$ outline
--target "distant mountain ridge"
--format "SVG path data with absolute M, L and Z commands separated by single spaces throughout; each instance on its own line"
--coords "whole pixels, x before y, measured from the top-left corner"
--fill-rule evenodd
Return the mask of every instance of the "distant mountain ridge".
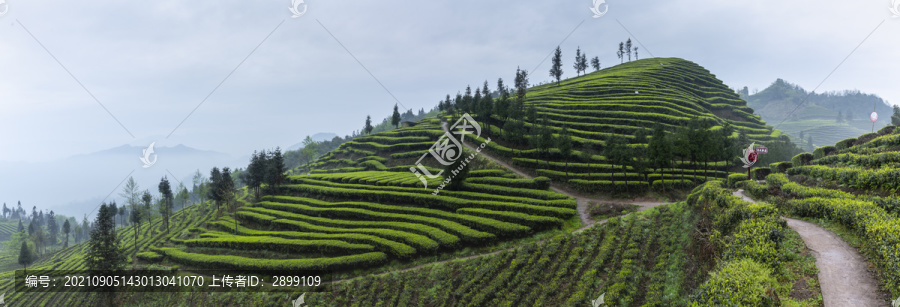
M 157 143 L 154 149 L 156 163 L 145 169 L 140 159 L 142 151 L 149 145 L 141 146 L 127 144 L 90 153 L 78 154 L 55 161 L 34 163 L 10 162 L 0 162 L 0 173 L 9 174 L 21 174 L 11 184 L 0 186 L 0 202 L 13 203 L 20 201 L 68 215 L 79 215 L 91 210 L 108 195 L 107 202 L 117 199 L 121 186 L 117 187 L 123 180 L 130 176 L 138 182 L 142 189 L 148 189 L 153 195 L 157 193 L 156 185 L 163 176 L 167 177 L 174 182 L 173 188 L 182 182 L 188 187 L 192 186 L 191 177 L 198 170 L 207 177 L 212 166 L 225 167 L 245 167 L 247 159 L 233 157 L 227 154 L 210 150 L 201 150 L 181 144 L 173 146 L 161 146 Z
M 880 115 L 874 126 L 876 130 L 890 123 L 892 108 L 886 101 L 876 95 L 864 93 L 857 90 L 848 90 L 841 92 L 811 93 L 799 86 L 779 78 L 763 91 L 750 95 L 746 87 L 738 92 L 751 108 L 769 124 L 774 126 L 781 124 L 777 128 L 792 137 L 793 141 L 805 149 L 816 146 L 832 144 L 844 139 L 872 132 L 873 127 L 868 115 L 874 110 Z M 813 144 L 808 143 L 810 135 L 813 140 Z M 841 120 L 837 120 L 840 114 Z

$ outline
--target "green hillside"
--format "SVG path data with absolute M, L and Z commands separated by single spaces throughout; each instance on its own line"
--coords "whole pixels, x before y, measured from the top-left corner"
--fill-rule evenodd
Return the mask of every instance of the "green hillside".
M 676 58 L 654 58 L 633 61 L 574 78 L 530 88 L 525 97 L 524 111 L 493 111 L 490 117 L 479 116 L 493 141 L 488 146 L 493 155 L 506 158 L 515 165 L 525 168 L 537 176 L 545 176 L 583 192 L 638 192 L 661 188 L 661 180 L 690 186 L 711 178 L 722 177 L 737 164 L 739 148 L 753 142 L 771 147 L 770 154 L 761 156 L 761 163 L 771 163 L 787 159 L 794 154 L 778 131 L 774 131 L 731 90 L 706 69 L 692 62 Z M 681 127 L 688 127 L 691 120 L 705 121 L 711 126 L 705 131 L 721 131 L 725 126 L 732 130 L 730 146 L 719 144 L 690 144 L 690 138 L 684 140 L 685 144 L 675 146 L 674 167 L 653 170 L 634 168 L 640 165 L 646 166 L 648 140 L 635 139 L 637 134 L 651 135 L 653 127 L 661 126 L 670 136 Z M 544 128 L 549 129 L 558 139 L 565 127 L 571 136 L 575 149 L 566 157 L 553 145 L 544 153 L 532 143 Z M 617 139 L 633 149 L 634 159 L 626 164 L 626 171 L 622 171 L 621 164 L 609 160 L 609 142 Z M 718 158 L 700 160 L 695 152 L 677 151 L 691 146 L 708 148 L 722 146 L 711 150 Z M 466 108 L 481 115 L 478 106 Z M 535 114 L 528 115 L 532 107 Z
M 781 79 L 778 79 L 767 88 L 757 93 L 750 95 L 745 87 L 740 94 L 762 119 L 773 125 L 781 124 L 777 128 L 790 136 L 792 140 L 802 148 L 811 151 L 817 146 L 833 144 L 841 140 L 872 132 L 873 126 L 868 117 L 873 110 L 879 113 L 879 118 L 873 128 L 877 130 L 890 123 L 891 107 L 882 99 L 875 95 L 851 91 L 823 93 L 810 93 L 798 85 L 792 84 Z M 813 143 L 809 144 L 810 136 Z
M 874 134 L 868 134 L 838 142 L 833 146 L 819 147 L 813 154 L 805 153 L 793 158 L 793 166 L 784 173 L 770 174 L 764 184 L 747 182 L 743 185 L 756 199 L 766 199 L 777 206 L 784 213 L 820 224 L 833 230 L 849 242 L 858 242 L 858 248 L 877 269 L 880 285 L 893 297 L 900 295 L 900 248 L 900 202 L 897 197 L 900 186 L 898 166 L 900 162 L 900 130 L 893 126 L 887 126 Z
M 257 199 L 243 187 L 236 207 L 216 209 L 209 203 L 191 206 L 174 214 L 171 232 L 165 234 L 160 218 L 141 228 L 135 249 L 134 227 L 119 228 L 118 237 L 134 268 L 176 270 L 182 274 L 195 274 L 202 269 L 229 269 L 259 272 L 317 270 L 332 271 L 326 279 L 339 278 L 330 293 L 309 293 L 310 305 L 345 306 L 469 305 L 474 306 L 530 305 L 583 306 L 602 293 L 615 305 L 686 305 L 693 301 L 712 304 L 734 295 L 718 283 L 734 282 L 726 278 L 708 280 L 708 272 L 723 270 L 716 262 L 759 272 L 787 301 L 797 279 L 814 280 L 800 269 L 811 260 L 796 256 L 804 248 L 794 233 L 773 222 L 771 208 L 752 204 L 726 193 L 719 180 L 697 187 L 688 200 L 606 220 L 584 229 L 577 211 L 582 200 L 557 192 L 560 185 L 590 196 L 599 193 L 641 193 L 662 189 L 662 180 L 683 190 L 714 178 L 724 178 L 736 166 L 737 150 L 751 141 L 770 146 L 769 163 L 791 151 L 785 138 L 770 128 L 710 71 L 684 59 L 658 58 L 631 62 L 553 84 L 529 88 L 524 105 L 517 107 L 515 98 L 501 98 L 488 110 L 474 97 L 460 97 L 436 118 L 426 118 L 392 130 L 352 138 L 309 164 L 293 168 L 280 186 L 263 186 L 266 193 Z M 193 293 L 120 293 L 117 304 L 161 306 L 204 304 L 234 306 L 287 304 L 286 294 L 271 292 Z M 635 135 L 648 134 L 656 127 L 683 147 L 699 148 L 690 136 L 710 138 L 717 132 L 732 144 L 714 143 L 719 159 L 699 156 L 697 150 L 676 151 L 670 157 L 675 166 L 655 171 L 641 166 L 649 143 Z M 12 272 L 0 273 L 0 292 L 25 305 L 101 304 L 101 294 L 67 293 L 21 293 L 12 290 Z M 85 243 L 42 257 L 29 268 L 84 269 Z M 556 143 L 539 146 L 528 142 L 542 136 L 555 140 L 571 136 L 573 150 L 567 156 Z M 606 148 L 622 145 L 632 149 L 626 165 L 612 160 Z M 500 157 L 535 177 L 530 180 L 484 156 Z M 458 147 L 454 135 L 477 123 L 482 131 L 468 134 Z M 752 239 L 773 231 L 780 236 L 761 240 Z M 440 160 L 455 156 L 462 157 L 446 166 Z M 692 133 L 710 131 L 679 137 L 685 126 Z M 470 113 L 478 122 L 470 122 L 462 113 Z M 747 257 L 757 252 L 768 258 Z M 729 219 L 711 218 L 721 213 Z

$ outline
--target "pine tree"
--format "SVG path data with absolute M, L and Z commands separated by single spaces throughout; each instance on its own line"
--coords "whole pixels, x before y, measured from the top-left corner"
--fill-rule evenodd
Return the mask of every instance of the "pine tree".
M 632 45 L 631 39 L 630 38 L 626 41 L 625 45 L 626 53 L 628 57 L 628 60 L 631 61 Z
M 100 271 L 112 271 L 122 269 L 125 259 L 124 255 L 120 246 L 120 242 L 116 234 L 114 219 L 114 214 L 106 204 L 101 204 L 99 211 L 94 223 L 95 227 L 91 232 L 91 237 L 88 245 L 88 249 L 84 256 L 84 260 L 86 265 L 89 270 Z
M 579 46 L 576 51 L 575 61 L 573 67 L 576 71 L 576 75 L 579 76 L 582 70 L 581 67 L 581 59 L 582 55 L 581 53 L 580 46 Z
M 597 71 L 601 68 L 601 64 L 598 57 L 595 56 L 591 61 L 591 65 L 595 71 Z
M 562 59 L 561 50 L 559 46 L 555 50 L 552 60 L 552 66 L 550 70 L 550 76 L 556 79 L 558 85 L 559 85 L 561 77 L 563 73 L 562 66 Z
M 71 226 L 70 223 L 68 219 L 66 219 L 66 220 L 63 224 L 63 228 L 62 226 L 63 231 L 65 234 L 65 239 L 64 248 L 68 248 L 69 234 L 71 230 Z
M 172 204 L 173 194 L 170 183 L 167 179 L 167 177 L 163 177 L 158 185 L 158 189 L 161 195 L 161 200 L 159 210 L 163 218 L 166 229 L 166 233 L 170 232 L 169 231 L 169 217 L 172 211 Z M 114 214 L 116 214 L 116 209 L 113 203 L 112 209 Z
M 638 57 L 638 47 L 634 47 L 634 52 L 635 60 L 636 60 L 640 59 Z
M 25 274 L 27 274 L 27 266 L 34 261 L 34 257 L 30 249 L 27 244 L 27 240 L 23 240 L 21 245 L 20 252 L 18 259 L 18 263 L 24 266 Z
M 623 62 L 624 64 L 624 54 L 625 56 L 624 47 L 624 42 L 620 42 L 619 47 L 617 53 L 616 53 L 622 64 Z
M 398 106 L 399 105 L 395 104 L 393 111 L 391 122 L 395 127 L 395 128 L 399 128 L 399 123 L 400 125 L 401 118 L 400 114 L 398 110 Z
M 365 123 L 363 130 L 365 134 L 370 134 L 374 128 L 372 125 L 371 116 L 369 115 L 367 115 Z

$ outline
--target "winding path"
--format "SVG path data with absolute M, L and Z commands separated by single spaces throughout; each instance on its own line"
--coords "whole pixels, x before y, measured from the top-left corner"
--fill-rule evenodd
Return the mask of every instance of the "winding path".
M 818 278 L 825 306 L 885 306 L 886 302 L 879 295 L 876 281 L 871 273 L 867 271 L 867 262 L 856 250 L 833 233 L 817 225 L 804 221 L 783 217 L 787 222 L 789 227 L 798 232 L 807 247 L 812 251 L 816 261 L 816 265 L 819 270 Z M 744 194 L 742 189 L 732 194 L 748 201 L 755 202 L 751 198 Z

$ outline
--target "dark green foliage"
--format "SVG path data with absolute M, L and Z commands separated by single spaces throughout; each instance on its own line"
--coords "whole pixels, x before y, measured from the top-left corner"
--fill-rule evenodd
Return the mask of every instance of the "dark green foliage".
M 159 211 L 163 217 L 167 233 L 169 228 L 169 216 L 171 215 L 173 203 L 173 193 L 169 182 L 166 177 L 163 177 L 158 185 L 158 189 L 162 197 L 160 204 Z M 112 209 L 115 213 L 115 205 L 113 204 Z
M 828 145 L 830 146 L 823 146 L 818 148 L 813 151 L 813 155 L 814 159 L 818 159 L 826 156 L 831 155 L 837 152 L 837 150 L 834 146 Z
M 849 138 L 838 142 L 835 145 L 836 150 L 840 151 L 848 148 L 852 146 L 856 143 L 857 139 L 855 138 Z
M 561 50 L 559 46 L 555 49 L 552 61 L 552 65 L 550 71 L 550 76 L 556 79 L 558 86 L 563 73 L 562 66 L 562 61 Z
M 791 161 L 793 166 L 802 166 L 809 165 L 810 163 L 814 158 L 813 154 L 807 153 L 800 153 L 793 157 Z
M 774 172 L 780 173 L 784 173 L 793 166 L 792 162 L 788 162 L 784 161 L 785 162 L 778 162 L 770 164 L 770 169 Z
M 363 126 L 363 130 L 364 134 L 370 134 L 374 128 L 372 125 L 371 116 L 369 115 L 367 115 L 364 127 Z M 441 102 L 440 106 L 442 110 L 443 108 L 443 102 Z
M 746 180 L 748 180 L 748 175 L 744 173 L 734 173 L 736 174 L 732 174 L 728 175 L 727 179 L 727 183 L 728 187 L 732 188 L 736 188 L 737 187 L 737 183 Z
M 653 130 L 652 135 L 649 141 L 647 149 L 647 160 L 650 167 L 655 170 L 658 170 L 672 167 L 672 164 L 674 152 L 673 144 L 671 143 L 671 139 L 666 137 L 665 131 L 662 125 L 656 125 Z M 663 179 L 662 186 L 665 186 L 664 177 Z
M 24 266 L 27 273 L 27 266 L 33 262 L 34 258 L 30 248 L 27 245 L 27 240 L 23 240 L 21 245 L 20 252 L 18 258 L 18 263 Z
M 625 173 L 626 167 L 632 164 L 633 153 L 631 149 L 627 144 L 625 139 L 620 137 L 614 137 L 607 141 L 607 145 L 604 151 L 604 155 L 610 163 L 621 167 L 623 173 Z M 625 181 L 625 187 L 628 184 L 627 179 Z
M 758 168 L 753 168 L 754 179 L 758 180 L 762 180 L 766 178 L 771 172 L 771 169 L 767 167 L 756 167 Z
M 399 126 L 401 120 L 401 116 L 398 110 L 398 106 L 399 105 L 395 104 L 392 115 L 391 120 L 391 124 L 396 127 L 400 127 Z
M 900 106 L 894 105 L 893 108 L 893 112 L 891 116 L 891 119 L 892 125 L 896 126 L 900 126 Z
M 68 246 L 68 242 L 69 234 L 71 230 L 71 226 L 69 221 L 67 218 L 64 223 L 62 229 L 66 236 L 65 239 L 64 248 L 67 248 Z
M 125 256 L 120 245 L 120 239 L 117 237 L 114 222 L 114 214 L 109 206 L 102 204 L 101 205 L 94 223 L 95 226 L 91 232 L 90 238 L 87 251 L 84 256 L 84 260 L 88 270 L 111 271 L 118 270 L 123 267 L 125 260 Z

